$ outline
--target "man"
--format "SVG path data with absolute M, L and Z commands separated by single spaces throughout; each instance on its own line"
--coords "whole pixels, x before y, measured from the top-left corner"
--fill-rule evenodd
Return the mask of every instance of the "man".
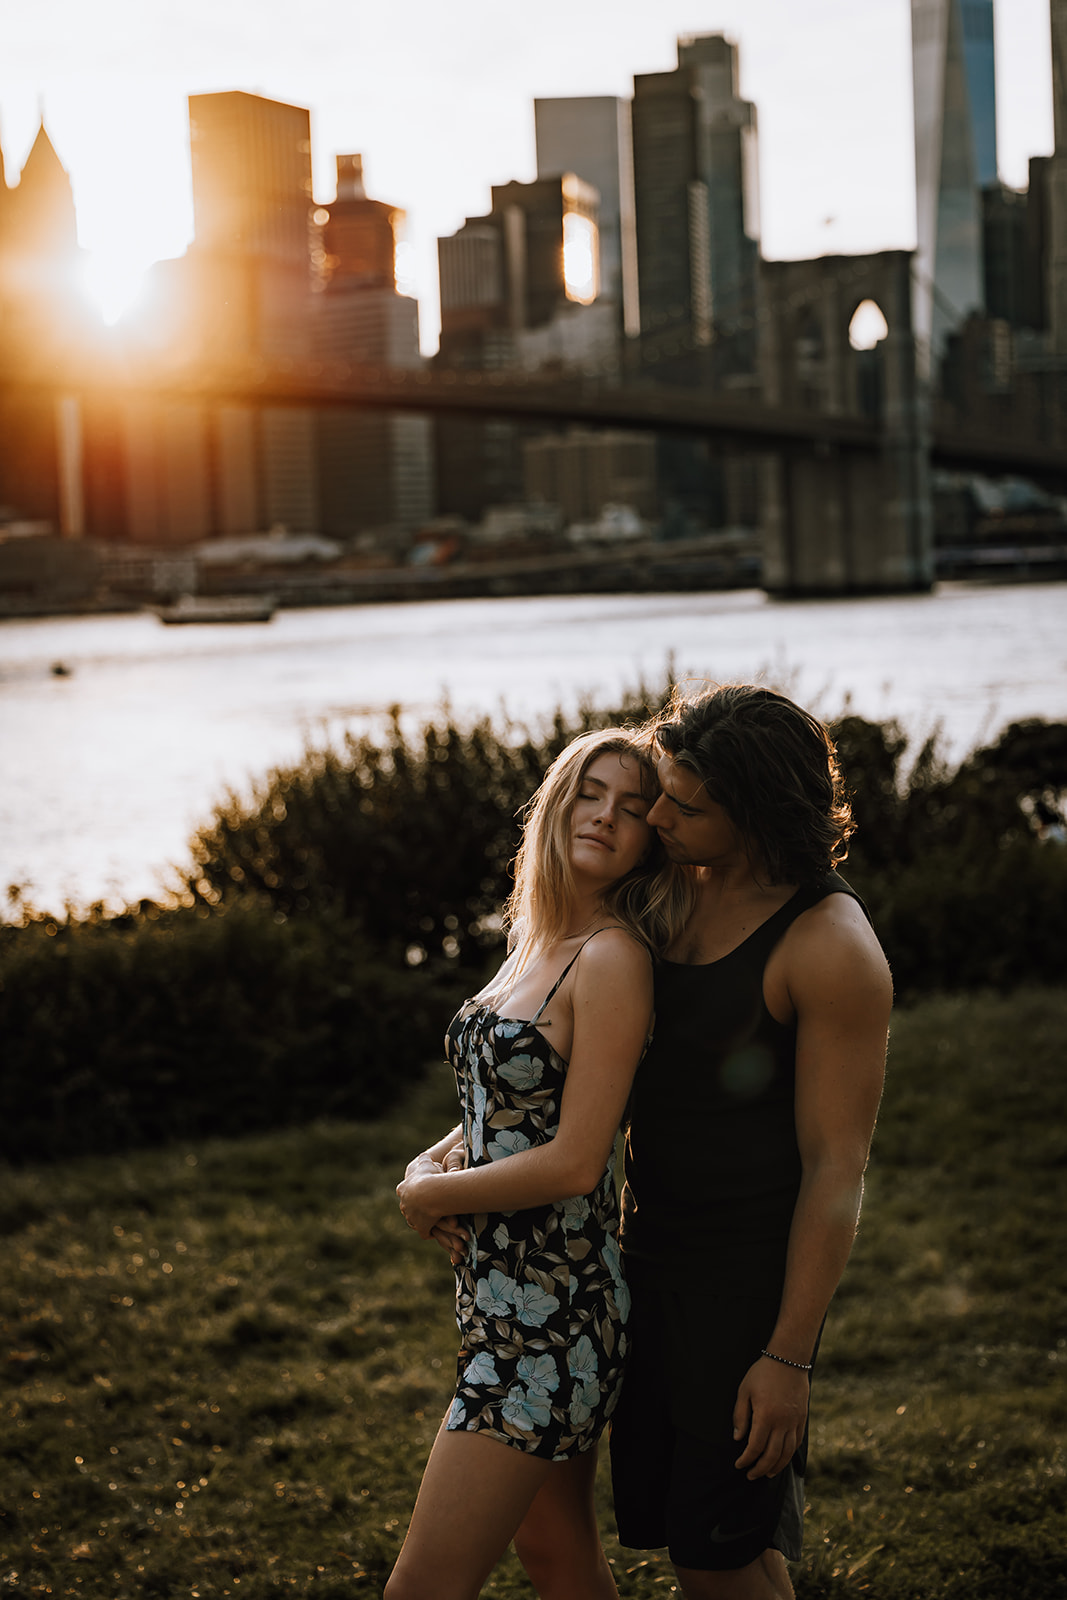
M 761 687 L 735 686 L 672 702 L 655 727 L 662 792 L 649 816 L 672 860 L 691 869 L 696 904 L 684 932 L 657 971 L 655 1036 L 636 1079 L 627 1141 L 622 1240 L 633 1299 L 631 1354 L 610 1441 L 619 1541 L 640 1548 L 667 1546 L 686 1600 L 786 1600 L 794 1594 L 785 1561 L 800 1556 L 810 1376 L 826 1311 L 850 1253 L 860 1209 L 863 1176 L 881 1092 L 891 997 L 889 969 L 861 905 L 835 872 L 853 827 L 831 744 L 823 726 L 783 696 Z

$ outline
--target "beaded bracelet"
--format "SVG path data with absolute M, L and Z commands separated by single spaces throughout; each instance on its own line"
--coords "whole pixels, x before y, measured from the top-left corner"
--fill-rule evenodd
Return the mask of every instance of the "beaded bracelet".
M 783 1364 L 795 1369 L 807 1372 L 811 1372 L 813 1364 L 808 1362 L 808 1364 L 796 1362 L 776 1354 L 766 1349 L 761 1349 L 760 1355 L 778 1363 Z

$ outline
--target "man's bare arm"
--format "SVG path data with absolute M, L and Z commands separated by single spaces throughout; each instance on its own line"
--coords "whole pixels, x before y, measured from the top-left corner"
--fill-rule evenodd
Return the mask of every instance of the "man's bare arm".
M 788 1463 L 802 1436 L 807 1406 L 807 1372 L 819 1330 L 852 1248 L 862 1200 L 864 1175 L 882 1087 L 892 988 L 885 957 L 856 903 L 836 894 L 799 919 L 783 951 L 782 972 L 797 1021 L 796 1126 L 803 1173 L 789 1237 L 785 1283 L 778 1317 L 764 1347 L 780 1360 L 757 1356 L 740 1388 L 735 1413 L 735 1434 L 748 1441 L 736 1464 L 753 1477 L 776 1474 Z

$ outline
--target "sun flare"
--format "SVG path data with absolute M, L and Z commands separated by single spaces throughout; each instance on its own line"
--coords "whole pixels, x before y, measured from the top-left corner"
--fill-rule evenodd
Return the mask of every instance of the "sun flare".
M 128 312 L 135 307 L 145 292 L 147 265 L 132 259 L 124 251 L 96 251 L 87 253 L 83 269 L 83 287 L 88 299 L 107 325 L 114 325 Z
M 563 218 L 563 257 L 566 298 L 581 304 L 591 304 L 598 296 L 597 231 L 594 222 L 573 212 L 567 212 Z

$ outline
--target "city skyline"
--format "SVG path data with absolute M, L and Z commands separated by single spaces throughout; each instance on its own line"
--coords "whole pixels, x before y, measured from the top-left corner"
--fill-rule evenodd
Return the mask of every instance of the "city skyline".
M 186 95 L 237 87 L 311 108 L 315 199 L 330 201 L 335 153 L 362 150 L 370 193 L 407 210 L 411 242 L 407 288 L 421 300 L 424 349 L 435 347 L 438 325 L 435 241 L 485 209 L 490 185 L 535 177 L 533 100 L 541 96 L 632 94 L 634 74 L 672 69 L 677 34 L 724 31 L 740 46 L 741 94 L 759 106 L 764 254 L 774 259 L 915 245 L 909 0 L 870 0 L 859 15 L 849 0 L 818 0 L 796 25 L 796 8 L 782 0 L 729 0 L 713 5 L 664 4 L 652 19 L 637 5 L 587 4 L 577 17 L 555 0 L 542 7 L 536 25 L 477 0 L 450 9 L 448 23 L 422 0 L 414 0 L 400 19 L 354 17 L 328 0 L 315 0 L 302 11 L 299 37 L 275 0 L 252 11 L 241 0 L 219 7 L 160 5 L 148 16 L 129 0 L 100 0 L 89 19 L 68 0 L 43 0 L 1 23 L 0 132 L 10 177 L 17 175 L 37 127 L 39 94 L 50 133 L 73 182 L 82 246 L 100 257 L 119 245 L 130 267 L 182 253 L 193 231 Z M 997 12 L 998 130 L 1001 176 L 1016 187 L 1026 184 L 1026 158 L 1052 149 L 1048 0 L 1012 0 Z

